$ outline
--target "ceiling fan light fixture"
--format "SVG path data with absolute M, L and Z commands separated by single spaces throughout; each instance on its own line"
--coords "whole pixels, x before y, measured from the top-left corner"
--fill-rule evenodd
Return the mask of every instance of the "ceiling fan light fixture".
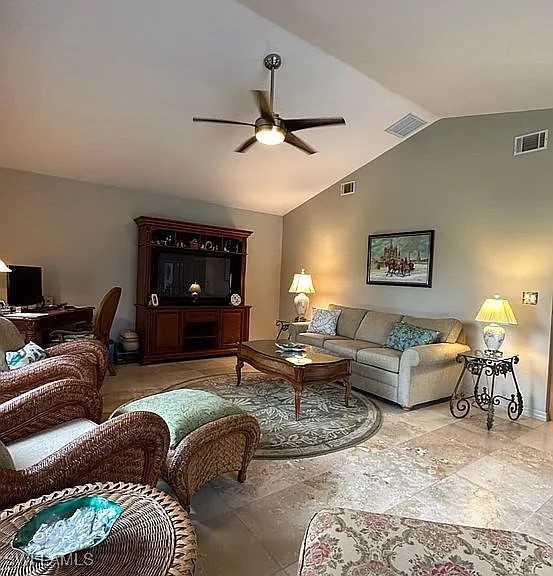
M 255 136 L 257 140 L 263 144 L 268 145 L 277 145 L 283 142 L 285 138 L 284 131 L 278 126 L 275 125 L 271 126 L 263 126 L 256 128 Z

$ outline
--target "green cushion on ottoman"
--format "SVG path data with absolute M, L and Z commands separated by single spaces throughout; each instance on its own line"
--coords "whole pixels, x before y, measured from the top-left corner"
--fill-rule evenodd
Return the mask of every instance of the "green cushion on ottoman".
M 114 412 L 111 417 L 134 411 L 147 411 L 155 413 L 164 419 L 168 426 L 170 433 L 170 447 L 173 449 L 192 431 L 208 423 L 230 415 L 239 414 L 245 414 L 242 410 L 230 402 L 208 392 L 192 389 L 179 389 L 142 398 L 123 405 Z

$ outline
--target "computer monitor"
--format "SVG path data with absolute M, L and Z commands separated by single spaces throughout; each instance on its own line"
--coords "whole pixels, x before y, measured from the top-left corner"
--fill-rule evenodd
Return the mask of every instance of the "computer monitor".
M 9 264 L 8 267 L 12 270 L 7 275 L 7 297 L 9 306 L 29 306 L 42 303 L 43 294 L 42 293 L 42 267 L 38 266 L 22 266 Z

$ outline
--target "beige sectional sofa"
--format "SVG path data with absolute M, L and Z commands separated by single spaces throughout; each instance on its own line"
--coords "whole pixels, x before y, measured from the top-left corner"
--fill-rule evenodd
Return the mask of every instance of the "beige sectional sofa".
M 452 318 L 421 318 L 366 309 L 348 307 L 331 304 L 328 308 L 342 310 L 337 323 L 336 336 L 307 332 L 309 323 L 292 323 L 288 332 L 291 340 L 322 348 L 325 352 L 352 359 L 352 386 L 392 401 L 407 409 L 419 404 L 450 396 L 462 368 L 456 361 L 457 354 L 470 349 L 465 343 L 463 326 L 460 321 Z M 439 343 L 411 347 L 401 352 L 383 346 L 395 323 L 400 320 L 410 324 L 439 331 Z

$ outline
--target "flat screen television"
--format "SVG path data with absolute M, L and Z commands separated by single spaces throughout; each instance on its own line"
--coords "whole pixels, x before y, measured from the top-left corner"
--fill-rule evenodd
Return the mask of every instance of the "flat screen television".
M 29 306 L 42 303 L 43 296 L 42 289 L 42 267 L 38 266 L 25 266 L 8 264 L 8 267 L 12 270 L 7 275 L 7 294 L 8 304 L 12 306 Z
M 163 251 L 158 254 L 158 258 L 154 265 L 157 269 L 153 275 L 154 284 L 152 288 L 160 300 L 166 302 L 191 299 L 192 296 L 189 291 L 191 285 L 196 283 L 200 285 L 201 291 L 197 297 L 200 302 L 221 302 L 227 300 L 231 292 L 232 275 L 233 267 L 231 257 L 208 255 L 188 254 L 167 252 Z

